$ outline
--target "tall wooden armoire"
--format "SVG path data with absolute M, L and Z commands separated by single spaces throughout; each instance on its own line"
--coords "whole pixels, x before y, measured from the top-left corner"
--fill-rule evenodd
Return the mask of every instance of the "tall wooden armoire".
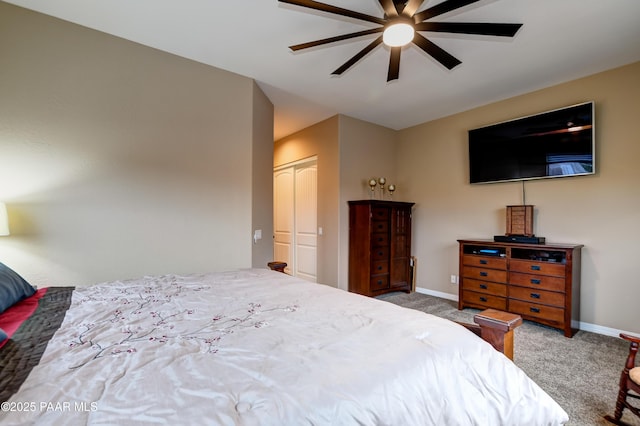
M 411 292 L 411 211 L 414 203 L 377 200 L 362 200 L 358 201 L 349 201 L 349 291 L 368 296 L 375 296 L 394 291 Z

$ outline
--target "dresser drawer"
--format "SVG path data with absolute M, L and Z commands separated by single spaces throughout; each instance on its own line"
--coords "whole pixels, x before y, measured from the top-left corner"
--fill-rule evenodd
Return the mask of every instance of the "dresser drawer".
M 474 255 L 463 255 L 463 264 L 470 266 L 477 266 L 486 268 L 497 269 L 506 269 L 506 259 L 497 257 L 485 257 Z
M 503 284 L 478 280 L 469 278 L 464 278 L 462 286 L 464 290 L 474 291 L 493 295 L 498 296 L 507 297 L 507 286 Z
M 479 280 L 496 282 L 501 283 L 507 283 L 507 272 L 503 270 L 497 270 L 485 268 L 472 267 L 468 266 L 463 266 L 463 276 L 466 278 L 479 279 Z
M 470 306 L 474 306 L 484 308 L 491 308 L 505 311 L 507 303 L 506 304 L 507 299 L 505 297 L 501 297 L 473 291 L 465 291 L 464 293 L 463 300 L 464 304 Z
M 511 284 L 538 289 L 554 291 L 565 292 L 565 277 L 557 277 L 513 272 L 509 274 L 509 283 Z
M 560 308 L 548 306 L 516 300 L 509 300 L 509 312 L 536 318 L 536 319 L 549 321 L 559 323 L 563 323 L 565 310 Z
M 390 273 L 389 272 L 389 261 L 387 260 L 377 260 L 371 262 L 371 275 L 384 274 Z
M 564 277 L 565 275 L 565 265 L 558 263 L 538 262 L 525 260 L 511 259 L 510 266 L 510 271 L 536 274 L 553 276 Z
M 560 293 L 515 286 L 509 286 L 509 299 L 517 299 L 534 303 L 553 306 L 564 307 L 565 303 L 565 297 L 564 293 Z
M 373 290 L 381 290 L 389 288 L 389 278 L 388 273 L 387 275 L 383 275 L 375 276 L 371 277 L 370 282 L 370 289 Z

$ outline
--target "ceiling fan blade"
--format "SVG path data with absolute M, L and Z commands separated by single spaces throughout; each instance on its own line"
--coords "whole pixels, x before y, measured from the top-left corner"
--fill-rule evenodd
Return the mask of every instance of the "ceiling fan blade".
M 398 12 L 396 8 L 395 4 L 393 0 L 379 0 L 379 2 L 383 9 L 387 17 L 396 17 L 398 16 Z
M 384 19 L 346 9 L 326 4 L 311 0 L 277 0 L 280 2 L 296 5 L 309 8 L 316 10 L 352 18 L 384 25 L 385 21 Z
M 450 70 L 461 63 L 458 59 L 451 55 L 435 44 L 422 36 L 416 32 L 413 42 L 424 51 Z
M 359 52 L 332 73 L 332 75 L 341 75 L 345 71 L 352 66 L 361 59 L 372 50 L 376 47 L 382 43 L 382 36 L 381 35 Z
M 523 24 L 493 23 L 460 23 L 438 22 L 422 22 L 415 25 L 416 31 L 426 31 L 450 33 L 469 34 L 485 35 L 498 36 L 513 37 L 522 25 Z
M 290 50 L 296 51 L 304 49 L 318 46 L 331 43 L 350 39 L 362 36 L 383 32 L 385 28 L 382 27 L 378 28 L 356 32 L 328 38 L 305 43 L 289 46 Z
M 414 17 L 415 22 L 421 22 L 427 19 L 434 17 L 479 1 L 480 0 L 447 0 L 441 3 L 416 14 Z
M 409 0 L 405 6 L 402 12 L 405 15 L 411 17 L 415 14 L 422 4 L 423 4 L 424 0 Z
M 387 82 L 398 79 L 399 75 L 400 59 L 402 47 L 392 47 L 391 50 L 389 66 L 388 73 Z

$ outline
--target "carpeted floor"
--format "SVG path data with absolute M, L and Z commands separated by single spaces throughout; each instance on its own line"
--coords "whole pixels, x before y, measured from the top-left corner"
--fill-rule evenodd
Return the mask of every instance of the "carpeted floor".
M 578 330 L 573 338 L 565 338 L 562 332 L 548 327 L 526 321 L 514 331 L 514 362 L 531 378 L 557 401 L 569 413 L 570 420 L 567 424 L 572 426 L 611 425 L 602 418 L 607 414 L 613 414 L 618 388 L 619 377 L 628 353 L 629 344 L 621 339 Z M 458 310 L 456 302 L 418 293 L 391 293 L 377 298 L 396 304 L 453 320 L 473 323 L 473 316 L 480 311 L 473 309 Z M 640 425 L 640 420 L 626 411 L 622 419 L 632 425 Z

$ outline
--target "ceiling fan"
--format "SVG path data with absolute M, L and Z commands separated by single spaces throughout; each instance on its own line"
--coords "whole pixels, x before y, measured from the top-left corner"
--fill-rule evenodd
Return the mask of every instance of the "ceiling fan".
M 402 46 L 413 43 L 448 69 L 452 69 L 462 62 L 423 36 L 418 32 L 434 32 L 513 37 L 522 24 L 492 23 L 424 22 L 430 19 L 479 1 L 480 0 L 447 0 L 421 11 L 417 12 L 425 0 L 378 0 L 384 11 L 384 16 L 381 18 L 311 0 L 278 0 L 282 2 L 381 25 L 379 27 L 300 44 L 289 46 L 291 50 L 296 51 L 363 36 L 382 33 L 373 41 L 332 73 L 332 75 L 340 75 L 356 63 L 381 43 L 388 45 L 391 49 L 387 81 L 398 79 Z

